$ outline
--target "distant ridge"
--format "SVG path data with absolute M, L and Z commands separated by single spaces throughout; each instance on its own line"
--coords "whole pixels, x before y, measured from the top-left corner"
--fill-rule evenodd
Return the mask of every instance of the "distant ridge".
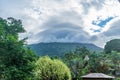
M 36 53 L 41 56 L 47 55 L 52 56 L 63 56 L 66 52 L 73 51 L 78 47 L 85 47 L 92 52 L 96 51 L 99 52 L 103 51 L 103 49 L 93 44 L 87 43 L 75 43 L 61 42 L 52 42 L 48 43 L 41 43 L 29 45 L 30 48 Z

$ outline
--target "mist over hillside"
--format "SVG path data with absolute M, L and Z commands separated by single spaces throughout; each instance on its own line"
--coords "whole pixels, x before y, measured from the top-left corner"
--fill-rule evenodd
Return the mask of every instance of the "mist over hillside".
M 41 43 L 29 45 L 32 50 L 36 53 L 41 56 L 47 55 L 52 56 L 63 56 L 66 52 L 73 51 L 78 47 L 85 47 L 92 52 L 96 51 L 99 52 L 103 51 L 103 49 L 93 44 L 85 43 L 67 43 L 63 42 L 65 43 L 61 42 L 54 42 L 50 43 Z

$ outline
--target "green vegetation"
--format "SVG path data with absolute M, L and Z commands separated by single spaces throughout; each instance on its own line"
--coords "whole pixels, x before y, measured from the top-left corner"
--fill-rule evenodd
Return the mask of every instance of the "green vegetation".
M 25 31 L 22 26 L 22 24 L 20 20 L 17 20 L 13 18 L 4 19 L 0 18 L 0 80 L 27 80 L 32 78 L 33 74 L 32 72 L 34 68 L 34 63 L 36 59 L 36 56 L 30 49 L 24 48 L 24 43 L 25 39 L 21 40 L 18 40 L 18 33 L 20 33 L 25 32 Z
M 70 68 L 72 75 L 73 80 L 81 80 L 81 76 L 82 76 L 89 73 L 104 73 L 110 75 L 117 76 L 115 77 L 120 76 L 118 73 L 117 75 L 117 72 L 120 73 L 120 53 L 119 53 L 115 51 L 113 51 L 109 54 L 104 53 L 92 52 L 94 53 L 89 52 L 86 48 L 82 47 L 84 48 L 79 48 L 72 52 L 69 52 L 65 54 L 63 60 L 67 65 Z
M 29 45 L 32 50 L 36 53 L 41 56 L 49 55 L 50 56 L 54 56 L 63 57 L 64 53 L 71 51 L 73 51 L 78 47 L 82 47 L 80 48 L 85 47 L 91 52 L 98 51 L 96 52 L 101 52 L 104 50 L 102 48 L 98 47 L 93 44 L 83 43 L 66 43 L 58 42 L 54 42 L 52 43 L 41 43 Z
M 41 52 L 46 54 L 47 53 L 51 55 L 56 55 L 56 57 L 49 58 L 51 57 L 47 56 L 41 57 L 36 56 L 34 52 L 28 48 L 26 47 L 25 42 L 26 39 L 19 40 L 19 38 L 18 34 L 21 33 L 25 32 L 25 31 L 20 20 L 17 20 L 13 18 L 10 18 L 6 19 L 0 18 L 0 80 L 81 80 L 81 76 L 90 73 L 103 73 L 111 75 L 117 77 L 117 80 L 119 80 L 120 78 L 120 39 L 115 39 L 110 41 L 106 43 L 105 47 L 104 52 L 100 52 L 98 51 L 103 49 L 99 48 L 95 48 L 95 46 L 90 44 L 89 47 L 91 47 L 89 49 L 85 47 L 83 47 L 84 44 L 70 43 L 52 43 L 55 46 L 51 46 L 51 43 L 45 44 L 43 43 L 40 44 L 36 46 L 37 45 L 33 45 L 32 49 L 36 47 L 36 52 L 42 51 Z M 88 50 L 94 48 L 98 50 L 95 52 Z M 44 52 L 44 50 L 47 50 L 47 52 L 46 51 Z M 86 44 L 87 45 L 88 47 L 88 44 Z M 40 48 L 42 49 L 37 49 Z
M 107 42 L 105 46 L 104 51 L 107 53 L 111 53 L 111 51 L 115 51 L 120 52 L 120 39 L 114 39 L 112 40 Z
M 62 62 L 60 60 L 54 59 L 53 60 L 51 59 L 47 56 L 43 57 L 39 58 L 39 59 L 36 63 L 36 67 L 35 71 L 36 77 L 37 80 L 71 80 L 71 74 L 69 68 Z

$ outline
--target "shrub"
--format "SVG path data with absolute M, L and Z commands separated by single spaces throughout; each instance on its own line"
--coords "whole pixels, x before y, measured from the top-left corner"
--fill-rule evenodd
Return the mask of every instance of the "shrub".
M 45 56 L 40 58 L 39 58 L 37 62 L 36 62 L 35 77 L 37 80 L 71 80 L 71 76 L 69 68 L 61 61 L 56 59 L 53 59 L 53 60 L 48 57 L 49 56 Z

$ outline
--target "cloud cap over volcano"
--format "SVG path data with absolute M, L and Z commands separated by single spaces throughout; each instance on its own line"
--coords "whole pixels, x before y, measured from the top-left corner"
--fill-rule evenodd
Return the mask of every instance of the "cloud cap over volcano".
M 105 43 L 106 42 L 111 39 L 116 38 L 120 38 L 119 34 L 119 30 L 120 10 L 120 4 L 119 0 L 30 0 L 32 1 L 26 0 L 17 0 L 19 1 L 13 0 L 0 0 L 0 12 L 1 10 L 0 16 L 4 18 L 11 17 L 13 17 L 21 19 L 23 22 L 24 28 L 26 29 L 27 33 L 20 35 L 20 39 L 21 38 L 28 36 L 28 42 L 29 44 L 41 42 L 78 42 L 93 43 L 99 46 L 103 47 Z

